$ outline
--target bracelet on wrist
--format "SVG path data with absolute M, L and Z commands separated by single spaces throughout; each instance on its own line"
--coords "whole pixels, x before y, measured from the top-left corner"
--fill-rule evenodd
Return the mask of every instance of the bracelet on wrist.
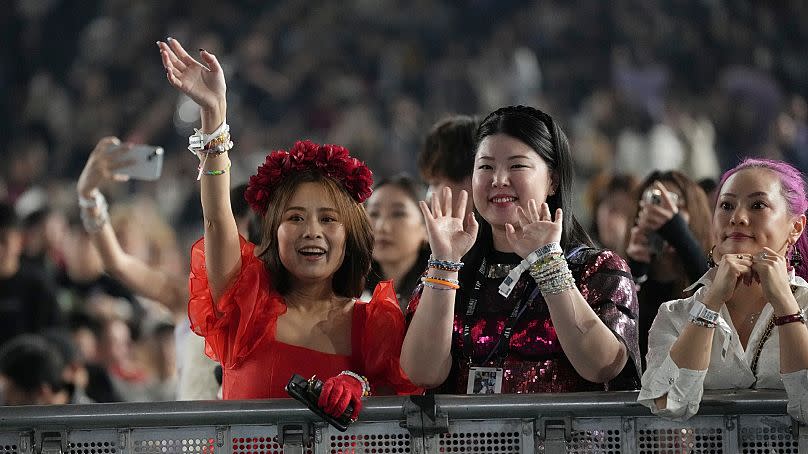
M 781 326 L 797 322 L 806 323 L 806 317 L 802 310 L 797 312 L 797 313 L 781 316 L 776 317 L 772 320 L 775 326 Z
M 348 370 L 344 370 L 338 375 L 346 375 L 356 379 L 361 383 L 362 389 L 362 397 L 366 397 L 371 395 L 371 388 L 368 379 L 364 376 Z
M 437 269 L 445 271 L 459 271 L 463 267 L 464 263 L 459 261 L 444 260 L 440 260 L 436 259 L 431 255 L 428 261 L 428 267 Z
M 88 203 L 88 199 L 82 199 L 79 195 L 79 203 L 82 208 L 80 211 L 80 217 L 83 225 L 86 231 L 91 234 L 100 231 L 103 226 L 109 221 L 108 205 L 105 198 L 101 192 L 94 188 L 93 195 L 92 204 Z M 92 210 L 96 210 L 96 213 L 92 213 Z
M 214 141 L 222 142 L 222 137 L 226 135 L 228 142 L 230 137 L 229 133 L 230 129 L 229 125 L 225 121 L 210 134 L 206 134 L 199 129 L 194 129 L 195 132 L 188 138 L 189 143 L 188 148 L 190 152 L 196 155 L 199 152 L 204 151 L 209 144 Z
M 103 200 L 103 195 L 98 188 L 94 188 L 89 193 L 90 197 L 88 198 L 83 197 L 81 194 L 78 194 L 78 203 L 81 208 L 95 208 L 100 206 Z

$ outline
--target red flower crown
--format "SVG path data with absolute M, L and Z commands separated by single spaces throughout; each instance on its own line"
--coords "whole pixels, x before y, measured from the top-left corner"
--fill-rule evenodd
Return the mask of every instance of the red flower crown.
M 308 140 L 296 142 L 290 150 L 276 150 L 267 155 L 264 163 L 258 167 L 257 173 L 250 177 L 245 193 L 245 199 L 253 210 L 261 216 L 265 214 L 275 189 L 286 176 L 305 171 L 315 171 L 340 183 L 357 203 L 362 203 L 372 194 L 372 173 L 363 162 L 350 156 L 346 148 L 336 145 L 327 144 L 319 145 Z

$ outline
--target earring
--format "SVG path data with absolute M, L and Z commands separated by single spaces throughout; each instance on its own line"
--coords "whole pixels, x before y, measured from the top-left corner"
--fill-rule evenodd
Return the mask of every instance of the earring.
M 708 266 L 711 268 L 715 267 L 717 265 L 713 258 L 713 252 L 716 246 L 717 245 L 713 245 L 706 255 L 707 261 Z
M 803 259 L 801 254 L 799 250 L 795 247 L 794 248 L 789 261 L 789 265 L 793 268 L 798 268 L 801 264 Z

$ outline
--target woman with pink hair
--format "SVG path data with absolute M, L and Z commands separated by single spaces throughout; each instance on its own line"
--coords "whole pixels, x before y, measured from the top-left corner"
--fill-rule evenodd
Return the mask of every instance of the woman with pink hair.
M 642 388 L 638 400 L 655 414 L 676 419 L 686 419 L 697 413 L 704 389 L 784 389 L 788 395 L 788 412 L 797 420 L 808 421 L 808 328 L 805 323 L 808 306 L 808 266 L 803 259 L 808 251 L 808 239 L 804 233 L 808 204 L 805 181 L 799 171 L 784 162 L 764 159 L 747 159 L 723 175 L 718 187 L 713 218 L 713 246 L 708 255 L 712 268 L 690 288 L 701 286 L 691 297 L 663 303 L 650 329 L 647 359 L 648 367 L 642 378 Z

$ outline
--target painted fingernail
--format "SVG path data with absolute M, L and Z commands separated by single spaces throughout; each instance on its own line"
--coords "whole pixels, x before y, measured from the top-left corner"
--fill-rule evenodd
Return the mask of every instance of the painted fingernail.
M 167 41 L 171 41 L 173 38 L 169 36 L 169 37 L 166 38 Z

